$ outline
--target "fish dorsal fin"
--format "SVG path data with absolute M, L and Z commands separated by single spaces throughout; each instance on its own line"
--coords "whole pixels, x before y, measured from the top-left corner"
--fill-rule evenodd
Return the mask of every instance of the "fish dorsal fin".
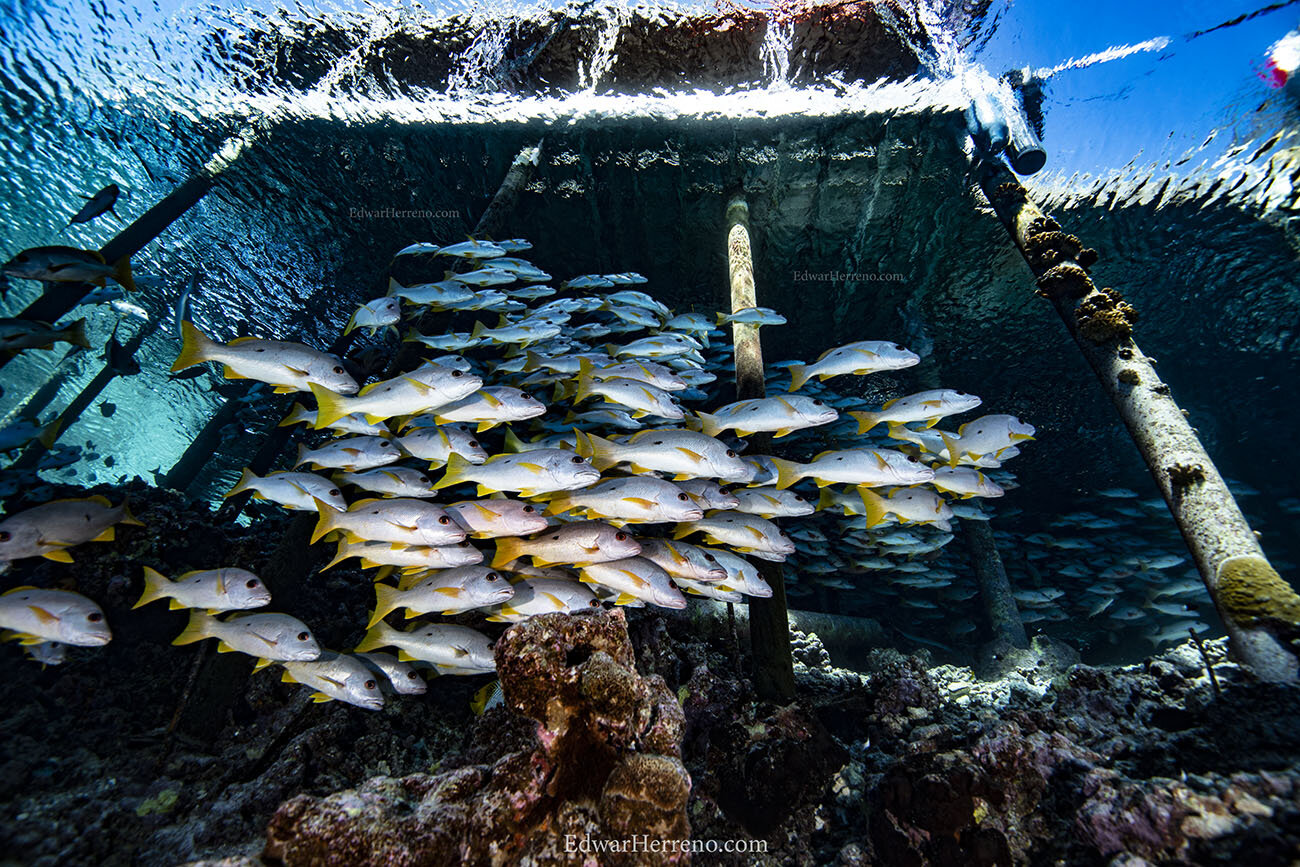
M 630 496 L 621 498 L 621 501 L 629 503 L 645 508 L 652 508 L 656 505 L 655 501 L 641 497 L 632 497 Z
M 22 591 L 29 590 L 37 590 L 38 588 L 32 585 L 21 585 L 23 586 L 18 586 L 5 591 L 0 596 L 5 596 Z
M 879 468 L 884 469 L 888 467 L 888 462 L 880 452 L 872 452 Z

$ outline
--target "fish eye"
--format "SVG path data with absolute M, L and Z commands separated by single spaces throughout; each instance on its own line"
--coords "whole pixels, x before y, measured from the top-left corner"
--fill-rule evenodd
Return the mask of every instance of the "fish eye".
M 804 501 L 802 497 L 796 494 L 792 496 L 794 500 L 799 502 L 803 502 Z
M 479 445 L 477 441 L 475 440 L 470 440 L 468 444 L 470 447 L 477 448 Z
M 339 374 L 343 374 L 345 371 L 342 366 L 334 366 L 332 369 L 334 373 Z M 260 351 L 262 350 L 257 350 Z
M 813 403 L 814 406 L 820 406 L 824 403 L 820 400 L 814 400 Z
M 373 680 L 367 680 L 364 685 L 365 690 L 373 690 L 377 688 L 377 683 Z
M 715 557 L 711 554 L 705 553 L 704 558 L 709 562 L 717 562 Z
M 683 493 L 678 493 L 678 499 L 682 501 L 687 501 L 689 498 L 687 494 Z
M 735 458 L 736 454 L 733 450 L 727 449 L 725 453 L 726 457 L 731 458 Z
M 593 599 L 587 604 L 592 608 L 596 608 L 600 607 L 600 603 L 598 599 Z
M 252 589 L 258 587 L 260 583 L 257 579 L 251 579 L 246 582 L 246 587 Z
M 103 614 L 99 612 L 93 612 L 87 615 L 87 620 L 93 623 L 97 623 L 103 620 Z
M 12 537 L 10 532 L 6 531 L 0 531 L 0 542 L 5 542 L 9 541 Z
M 908 456 L 908 461 L 914 463 L 918 463 L 919 461 L 917 457 L 915 456 Z
M 297 636 L 297 640 L 305 642 L 311 639 L 310 633 L 306 631 L 302 631 Z
M 521 392 L 520 395 L 521 399 L 526 400 L 530 400 L 532 399 L 531 395 L 526 392 Z
M 529 505 L 525 505 L 522 511 L 527 514 L 531 514 L 535 512 L 534 506 Z
M 487 581 L 495 581 L 500 580 L 501 576 L 494 572 L 490 572 L 485 576 Z
M 408 679 L 413 680 L 418 680 L 418 675 L 413 669 L 412 671 L 408 671 L 407 675 Z
M 418 477 L 419 481 L 426 484 L 431 482 L 430 478 L 424 475 Z
M 451 374 L 453 378 L 457 378 L 463 376 L 463 372 L 459 370 L 453 370 Z
M 328 494 L 328 495 L 332 497 L 336 496 L 340 496 L 341 494 L 340 490 L 336 489 L 331 489 Z
M 662 445 L 663 441 L 661 440 L 659 441 L 655 441 L 654 440 L 653 445 Z
M 624 541 L 628 539 L 628 534 L 620 531 L 616 533 L 615 538 L 618 541 Z
M 448 516 L 444 515 L 438 518 L 438 523 L 445 525 L 450 523 L 451 519 Z
M 579 464 L 583 463 L 584 459 L 580 456 L 574 456 L 572 459 L 572 463 Z
M 385 448 L 391 447 L 391 443 L 387 440 L 383 440 L 378 447 Z

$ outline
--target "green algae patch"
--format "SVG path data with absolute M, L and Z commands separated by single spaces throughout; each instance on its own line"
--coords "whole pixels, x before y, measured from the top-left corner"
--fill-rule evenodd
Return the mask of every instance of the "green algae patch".
M 170 812 L 175 806 L 179 799 L 179 789 L 166 789 L 154 797 L 143 801 L 136 809 L 137 815 L 142 817 L 152 814 L 164 814 Z

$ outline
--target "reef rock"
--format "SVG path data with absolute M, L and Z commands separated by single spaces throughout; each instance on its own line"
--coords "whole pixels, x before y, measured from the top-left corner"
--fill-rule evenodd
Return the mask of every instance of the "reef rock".
M 659 675 L 638 675 L 623 612 L 540 616 L 510 628 L 497 643 L 495 653 L 506 705 L 536 721 L 536 737 L 531 747 L 508 753 L 491 764 L 470 765 L 440 774 L 373 778 L 361 786 L 324 797 L 298 796 L 279 807 L 268 828 L 266 855 L 287 865 L 368 863 L 437 865 L 568 864 L 583 861 L 602 865 L 689 864 L 689 853 L 673 844 L 691 835 L 686 809 L 692 782 L 679 757 L 685 719 L 678 701 Z

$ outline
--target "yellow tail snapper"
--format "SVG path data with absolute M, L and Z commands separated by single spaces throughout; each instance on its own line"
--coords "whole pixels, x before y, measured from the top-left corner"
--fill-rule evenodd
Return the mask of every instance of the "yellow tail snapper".
M 442 674 L 474 674 L 495 671 L 495 663 L 489 638 L 473 629 L 453 624 L 418 624 L 404 633 L 381 621 L 370 627 L 357 648 L 356 652 L 365 652 L 381 647 L 391 646 L 398 649 L 398 658 L 402 661 L 420 661 L 430 663 Z
M 707 541 L 764 559 L 783 561 L 795 551 L 794 543 L 773 523 L 757 516 L 733 512 L 719 512 L 698 520 L 679 523 L 674 533 L 673 539 L 680 539 L 698 532 L 704 534 Z
M 311 696 L 316 703 L 337 700 L 369 710 L 381 710 L 384 704 L 384 698 L 375 674 L 357 657 L 323 650 L 316 659 L 308 661 L 284 661 L 280 663 L 284 669 L 281 681 L 288 683 L 303 684 L 317 691 Z
M 779 475 L 776 487 L 783 490 L 804 478 L 812 478 L 821 486 L 834 483 L 875 486 L 904 486 L 932 481 L 935 472 L 924 465 L 915 457 L 893 450 L 863 448 L 819 453 L 811 462 L 805 464 L 773 458 Z
M 87 283 L 103 287 L 108 279 L 112 279 L 129 292 L 137 291 L 132 275 L 129 257 L 123 257 L 110 265 L 99 252 L 58 245 L 30 248 L 19 253 L 2 266 L 3 273 L 12 277 L 59 283 Z
M 173 581 L 146 565 L 144 569 L 144 591 L 133 607 L 138 608 L 157 600 L 168 599 L 170 609 L 194 608 L 203 609 L 210 614 L 233 610 L 241 610 L 263 607 L 271 602 L 271 593 L 257 576 L 246 570 L 232 567 L 210 570 L 189 571 Z
M 542 531 L 549 525 L 538 506 L 504 498 L 457 502 L 444 508 L 471 538 L 481 539 L 526 535 Z
M 530 577 L 516 582 L 513 586 L 514 596 L 508 601 L 488 609 L 486 620 L 494 622 L 520 622 L 530 617 L 548 613 L 569 613 L 602 608 L 601 604 L 590 589 L 577 581 L 568 579 Z
M 47 322 L 17 318 L 0 319 L 0 351 L 9 351 L 14 352 L 26 349 L 52 349 L 55 344 L 62 342 L 82 348 L 90 348 L 90 343 L 85 331 L 85 319 L 79 319 L 69 325 L 62 327 L 56 327 Z
M 528 556 L 535 566 L 568 565 L 582 565 L 636 556 L 642 551 L 639 542 L 628 533 L 607 523 L 598 521 L 583 521 L 563 524 L 551 531 L 529 538 L 512 537 L 499 539 L 491 567 L 500 568 Z
M 982 402 L 979 397 L 950 389 L 934 389 L 887 401 L 878 412 L 849 412 L 859 423 L 859 436 L 882 422 L 904 423 L 924 420 L 927 427 L 931 427 L 944 417 L 962 413 L 978 407 Z
M 481 465 L 474 465 L 459 455 L 452 454 L 449 458 L 444 476 L 434 487 L 439 489 L 466 482 L 476 483 L 478 496 L 499 492 L 519 492 L 526 498 L 552 492 L 579 489 L 599 480 L 600 474 L 585 458 L 567 451 L 556 449 L 540 449 L 517 454 L 503 454 L 494 456 Z
M 252 379 L 273 385 L 277 393 L 307 391 L 316 386 L 343 394 L 352 394 L 358 390 L 358 385 L 337 357 L 298 343 L 262 339 L 253 337 L 241 337 L 224 344 L 212 340 L 189 321 L 182 321 L 182 350 L 170 369 L 174 373 L 209 361 L 223 364 L 224 376 L 229 379 Z
M 67 549 L 92 541 L 114 541 L 116 524 L 144 526 L 130 514 L 127 499 L 115 507 L 104 496 L 97 495 L 87 498 L 57 500 L 27 509 L 0 522 L 0 561 L 9 561 L 38 556 L 65 563 L 74 562 Z
M 380 583 L 374 585 L 376 596 L 376 606 L 367 625 L 372 627 L 390 613 L 400 608 L 405 610 L 407 620 L 428 613 L 453 614 L 501 603 L 514 596 L 514 589 L 499 573 L 487 567 L 474 565 L 440 571 L 427 576 L 417 582 L 399 588 Z
M 377 423 L 396 416 L 414 415 L 442 407 L 477 391 L 482 385 L 481 378 L 456 369 L 427 362 L 417 370 L 365 386 L 351 399 L 344 393 L 325 385 L 317 385 L 311 388 L 318 405 L 316 428 L 323 428 L 346 416 L 360 413 L 368 422 Z
M 581 490 L 552 497 L 546 511 L 547 515 L 557 515 L 571 511 L 581 513 L 590 518 L 602 518 L 614 524 L 627 523 L 660 523 L 698 520 L 704 513 L 687 494 L 671 482 L 647 476 L 633 476 L 609 480 Z
M 783 437 L 797 430 L 828 424 L 838 419 L 838 412 L 820 400 L 801 396 L 790 396 L 743 400 L 726 405 L 711 413 L 697 412 L 704 433 L 712 437 L 729 428 L 741 436 L 759 432 L 774 432 L 775 438 Z
M 236 615 L 224 621 L 195 609 L 190 609 L 190 619 L 185 629 L 171 644 L 184 645 L 216 637 L 218 641 L 218 652 L 240 652 L 258 658 L 258 669 L 277 661 L 306 661 L 316 659 L 322 651 L 306 625 L 296 618 L 283 613 L 267 613 Z
M 30 646 L 48 642 L 78 646 L 100 646 L 108 644 L 112 636 L 102 610 L 94 601 L 74 592 L 22 586 L 11 589 L 0 595 L 0 628 L 14 633 L 10 637 L 19 639 L 22 644 Z
M 466 533 L 440 506 L 414 498 L 363 499 L 351 504 L 346 512 L 338 512 L 323 505 L 319 511 L 319 519 L 311 539 L 312 544 L 333 531 L 342 531 L 348 541 L 373 541 L 437 547 L 452 545 L 464 541 Z
M 576 432 L 578 454 L 590 458 L 595 468 L 603 470 L 626 462 L 635 473 L 660 472 L 672 474 L 675 481 L 702 477 L 726 480 L 738 480 L 746 475 L 744 463 L 727 445 L 706 434 L 680 429 L 649 429 L 616 442 L 588 433 Z
M 796 364 L 790 366 L 791 380 L 790 392 L 796 392 L 811 378 L 815 377 L 823 382 L 833 377 L 849 374 L 862 376 L 878 372 L 904 369 L 919 364 L 920 357 L 898 344 L 885 341 L 860 341 L 827 350 L 812 364 Z
M 239 482 L 223 497 L 228 498 L 245 491 L 251 491 L 254 499 L 272 501 L 289 510 L 316 511 L 318 501 L 323 502 L 336 511 L 346 511 L 347 505 L 337 484 L 325 477 L 305 472 L 276 472 L 263 477 L 256 476 L 247 468 L 243 468 Z
M 581 567 L 580 580 L 585 583 L 598 584 L 618 592 L 613 604 L 622 605 L 639 600 L 661 607 L 679 609 L 686 608 L 686 600 L 674 585 L 668 573 L 653 561 L 640 557 L 634 557 L 625 559 L 591 564 Z

